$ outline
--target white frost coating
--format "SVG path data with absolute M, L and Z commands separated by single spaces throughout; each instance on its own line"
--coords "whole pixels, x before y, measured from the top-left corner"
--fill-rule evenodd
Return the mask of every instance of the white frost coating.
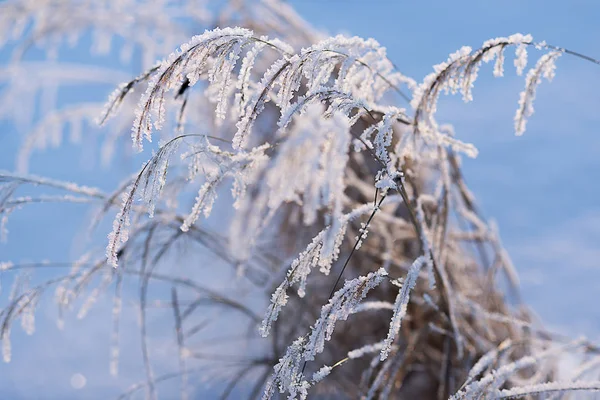
M 117 86 L 109 96 L 102 110 L 101 115 L 96 121 L 97 124 L 102 126 L 107 120 L 114 116 L 117 110 L 122 98 L 124 93 L 128 90 L 129 82 L 123 82 Z
M 365 311 L 378 310 L 393 310 L 395 306 L 391 303 L 383 301 L 370 301 L 368 302 L 364 302 L 357 306 L 354 312 L 356 313 Z
M 511 38 L 516 36 L 516 39 L 511 43 L 518 43 L 515 52 L 515 58 L 514 63 L 516 70 L 517 75 L 522 75 L 524 70 L 527 65 L 527 43 L 531 43 L 533 39 L 532 39 L 531 35 L 523 35 L 518 34 L 511 36 Z
M 509 378 L 520 370 L 536 365 L 541 360 L 563 352 L 571 350 L 580 346 L 585 342 L 582 338 L 572 342 L 553 347 L 538 352 L 531 356 L 525 356 L 507 364 L 501 366 L 497 369 L 491 371 L 478 380 L 467 385 L 450 397 L 450 400 L 467 399 L 477 398 L 483 393 L 496 393 Z
M 127 194 L 133 192 L 136 187 L 132 186 L 122 194 L 122 205 L 113 222 L 113 229 L 108 236 L 108 243 L 106 251 L 107 263 L 116 268 L 118 265 L 118 257 L 117 255 L 121 245 L 128 240 L 128 231 L 130 223 L 129 213 L 131 209 L 133 196 Z
M 533 44 L 533 39 L 531 35 L 524 35 L 519 32 L 508 37 L 499 37 L 485 41 L 482 46 L 483 49 L 488 49 L 482 58 L 482 61 L 488 62 L 496 58 L 496 64 L 494 68 L 494 76 L 503 76 L 503 65 L 504 57 L 503 52 L 505 47 L 511 45 L 516 46 L 514 64 L 518 75 L 521 75 L 527 64 L 527 46 Z
M 394 85 L 405 84 L 411 89 L 416 86 L 414 81 L 394 70 L 393 65 L 386 56 L 386 50 L 376 41 L 372 39 L 365 40 L 358 37 L 346 37 L 339 35 L 325 40 L 301 51 L 300 58 L 305 61 L 302 70 L 297 73 L 303 73 L 308 80 L 309 93 L 327 83 L 332 75 L 336 63 L 341 67 L 333 85 L 334 88 L 370 102 L 380 99 L 384 92 L 390 89 L 390 84 Z
M 258 115 L 264 110 L 265 104 L 269 98 L 268 96 L 275 83 L 284 70 L 289 67 L 289 62 L 283 58 L 272 64 L 264 74 L 251 101 L 247 105 L 242 117 L 236 124 L 237 130 L 232 141 L 234 149 L 240 149 L 244 147 L 247 142 L 247 138 Z
M 161 145 L 160 149 L 156 155 L 146 164 L 140 176 L 143 177 L 141 184 L 141 199 L 147 204 L 149 217 L 153 219 L 156 203 L 161 194 L 166 182 L 167 173 L 170 159 L 177 149 L 180 141 L 175 139 Z
M 301 254 L 293 261 L 285 279 L 271 296 L 271 301 L 266 314 L 259 329 L 260 334 L 264 337 L 268 336 L 272 323 L 277 320 L 280 311 L 287 303 L 288 298 L 287 289 L 297 282 L 301 283 L 297 292 L 300 297 L 304 297 L 305 291 L 306 280 L 312 268 L 317 264 L 322 244 L 322 239 L 324 231 L 318 234 Z
M 512 363 L 503 366 L 486 375 L 479 380 L 468 385 L 462 390 L 458 392 L 450 398 L 450 400 L 467 399 L 471 399 L 476 398 L 486 391 L 489 391 L 489 387 L 493 385 L 500 385 L 504 383 L 509 376 L 524 368 L 535 365 L 538 361 L 535 357 L 527 356 L 520 359 Z
M 141 98 L 132 130 L 132 137 L 135 149 L 141 150 L 143 136 L 151 142 L 152 124 L 157 129 L 161 129 L 165 115 L 165 93 L 180 85 L 186 77 L 190 86 L 195 84 L 206 66 L 209 57 L 214 57 L 212 67 L 209 73 L 209 80 L 215 95 L 213 99 L 217 104 L 216 115 L 220 118 L 224 117 L 230 86 L 231 74 L 237 62 L 241 48 L 252 40 L 253 31 L 237 27 L 235 28 L 214 29 L 193 37 L 190 41 L 182 45 L 179 50 L 173 53 L 163 61 L 157 71 L 153 73 L 146 91 Z M 154 124 L 151 116 L 155 115 Z
M 314 267 L 319 266 L 322 273 L 328 274 L 332 263 L 336 260 L 339 253 L 339 248 L 342 243 L 347 223 L 352 220 L 373 210 L 372 204 L 366 204 L 344 215 L 339 220 L 338 230 L 336 235 L 330 233 L 337 231 L 331 226 L 326 228 L 317 234 L 306 248 L 292 263 L 283 282 L 278 287 L 271 296 L 271 301 L 264 318 L 259 329 L 260 334 L 264 337 L 268 336 L 273 322 L 276 321 L 281 310 L 287 303 L 288 299 L 287 290 L 294 285 L 298 284 L 297 292 L 300 297 L 304 297 L 306 293 L 306 283 L 309 275 Z M 328 252 L 323 251 L 324 242 L 329 237 L 333 237 L 333 249 Z M 392 204 L 401 201 L 401 196 L 388 196 L 383 204 Z M 360 310 L 361 305 L 358 305 L 355 312 Z
M 303 360 L 302 353 L 305 341 L 305 337 L 299 337 L 288 348 L 285 354 L 274 367 L 274 372 L 269 382 L 267 384 L 262 399 L 267 400 L 271 399 L 278 389 L 280 393 L 289 392 L 289 399 L 296 399 L 296 395 L 301 400 L 306 399 L 310 385 L 306 380 L 301 370 L 301 364 Z
M 218 187 L 223 180 L 228 177 L 233 179 L 232 193 L 235 201 L 234 208 L 244 195 L 246 187 L 251 180 L 254 172 L 268 159 L 264 152 L 271 146 L 267 144 L 257 147 L 249 151 L 239 151 L 236 153 L 230 153 L 223 151 L 216 146 L 212 146 L 206 138 L 206 143 L 198 146 L 194 151 L 199 152 L 204 152 L 211 162 L 215 164 L 216 169 L 206 173 L 204 184 L 201 186 L 196 197 L 192 210 L 181 225 L 181 230 L 185 232 L 195 223 L 202 212 L 206 218 L 210 215 L 214 203 L 217 197 L 217 191 Z
M 315 355 L 322 352 L 324 348 L 325 341 L 330 340 L 337 320 L 346 320 L 370 290 L 377 286 L 387 277 L 388 273 L 382 267 L 378 271 L 370 273 L 366 276 L 347 281 L 344 286 L 335 293 L 326 305 L 322 307 L 320 318 L 315 322 L 304 350 L 303 356 L 305 360 L 313 360 Z
M 498 399 L 521 398 L 524 396 L 544 394 L 556 392 L 575 391 L 586 391 L 595 392 L 600 391 L 600 381 L 578 381 L 574 382 L 548 382 L 516 387 L 509 389 L 505 389 L 498 391 L 493 394 L 494 398 Z
M 497 360 L 500 351 L 512 346 L 512 342 L 508 339 L 501 343 L 501 344 L 498 348 L 494 348 L 485 354 L 475 363 L 471 369 L 468 374 L 468 382 L 475 378 L 478 375 L 490 366 L 494 362 Z
M 318 264 L 321 272 L 325 275 L 329 275 L 331 267 L 334 261 L 338 259 L 341 245 L 343 241 L 347 226 L 347 219 L 341 220 L 336 217 L 333 221 L 331 226 L 326 229 L 323 240 L 323 244 L 321 248 Z
M 332 367 L 328 366 L 323 366 L 323 367 L 313 374 L 312 378 L 313 384 L 319 382 L 329 375 L 332 369 Z
M 276 321 L 281 310 L 287 303 L 289 297 L 287 294 L 287 288 L 290 286 L 289 281 L 286 280 L 279 286 L 272 295 L 270 304 L 267 310 L 266 315 L 261 324 L 259 331 L 262 337 L 266 337 L 269 335 L 272 323 Z
M 205 182 L 200 188 L 191 212 L 185 219 L 181 227 L 182 231 L 187 231 L 195 222 L 199 218 L 200 214 L 209 215 L 216 197 L 216 188 L 223 179 L 228 177 L 233 179 L 233 196 L 237 204 L 245 192 L 246 187 L 255 169 L 266 160 L 265 151 L 269 148 L 269 144 L 264 144 L 247 152 L 241 151 L 233 154 L 222 150 L 217 146 L 211 145 L 206 137 L 202 143 L 192 147 L 192 151 L 204 155 L 212 163 L 217 166 L 216 170 L 207 173 Z M 150 216 L 152 217 L 157 196 L 161 193 L 166 181 L 166 174 L 169 158 L 177 147 L 177 140 L 173 139 L 162 147 L 156 155 L 145 164 L 135 180 L 122 194 L 122 205 L 113 222 L 113 230 L 108 236 L 109 242 L 106 249 L 107 263 L 116 268 L 118 264 L 117 255 L 122 244 L 127 243 L 130 220 L 130 215 L 134 199 L 141 187 L 142 197 L 147 203 Z M 194 172 L 190 178 L 196 177 Z
M 392 108 L 387 112 L 385 113 L 382 119 L 375 127 L 377 133 L 373 141 L 374 146 L 377 158 L 387 166 L 391 162 L 388 152 L 388 148 L 392 143 L 393 132 L 392 129 L 397 117 L 406 115 L 406 110 L 401 108 Z
M 377 343 L 366 345 L 360 348 L 348 352 L 348 356 L 350 359 L 354 359 L 359 358 L 365 355 L 365 354 L 369 354 L 381 351 L 385 345 L 383 341 Z
M 527 73 L 525 90 L 520 94 L 519 105 L 514 118 L 515 124 L 515 132 L 517 136 L 522 135 L 525 130 L 527 119 L 532 115 L 534 110 L 533 106 L 533 102 L 535 98 L 537 88 L 541 82 L 542 76 L 550 82 L 555 75 L 555 60 L 562 55 L 562 51 L 553 51 L 542 56 L 534 67 Z
M 209 72 L 209 81 L 211 84 L 207 92 L 210 100 L 216 103 L 215 115 L 217 119 L 217 121 L 225 119 L 228 106 L 228 99 L 231 93 L 231 76 L 234 68 L 239 58 L 239 54 L 242 48 L 240 42 L 236 41 L 228 48 L 230 49 L 227 55 L 222 57 L 223 61 L 214 63 Z
M 219 175 L 209 178 L 200 188 L 196 196 L 194 204 L 191 211 L 185 219 L 180 228 L 183 232 L 187 232 L 192 225 L 197 221 L 201 213 L 206 217 L 210 215 L 214 203 L 217 197 L 217 192 L 215 191 L 225 176 L 223 175 Z
M 70 182 L 51 179 L 29 174 L 17 174 L 4 170 L 0 170 L 0 174 L 3 178 L 12 180 L 17 182 L 28 183 L 35 185 L 51 187 L 71 192 L 71 193 L 101 199 L 105 198 L 105 194 L 99 189 L 82 185 L 80 185 Z
M 286 202 L 295 202 L 302 205 L 304 223 L 309 225 L 315 222 L 318 212 L 323 209 L 330 209 L 333 217 L 338 219 L 341 215 L 341 199 L 344 195 L 345 186 L 345 170 L 348 159 L 349 146 L 351 137 L 348 118 L 337 112 L 327 119 L 322 118 L 324 107 L 319 104 L 311 104 L 306 109 L 304 114 L 297 116 L 293 127 L 285 133 L 285 140 L 279 145 L 278 150 L 266 172 L 266 185 L 262 186 L 261 194 L 270 211 L 276 210 Z
M 479 50 L 474 51 L 469 47 L 464 47 L 449 56 L 446 62 L 434 66 L 434 72 L 428 75 L 414 92 L 411 105 L 415 110 L 416 132 L 421 134 L 426 141 L 439 145 L 450 146 L 456 151 L 463 152 L 473 158 L 476 154 L 476 149 L 471 145 L 465 144 L 441 133 L 434 116 L 437 110 L 437 102 L 441 93 L 450 94 L 461 92 L 465 101 L 472 101 L 471 91 L 481 63 L 496 60 L 494 68 L 494 76 L 503 76 L 504 48 L 508 46 L 516 46 L 516 57 L 514 62 L 518 75 L 522 73 L 527 64 L 527 46 L 533 44 L 531 35 L 514 34 L 506 38 L 497 38 L 486 41 Z
M 369 274 L 346 282 L 343 287 L 334 294 L 327 305 L 323 306 L 320 318 L 316 321 L 308 340 L 301 336 L 291 345 L 287 348 L 286 353 L 275 366 L 271 380 L 267 383 L 262 400 L 270 400 L 278 388 L 281 394 L 287 391 L 290 399 L 306 399 L 310 384 L 305 378 L 301 370 L 301 364 L 306 361 L 314 360 L 314 356 L 323 351 L 325 341 L 330 339 L 337 320 L 345 320 L 352 312 L 369 291 L 380 284 L 389 274 L 383 268 Z M 324 367 L 316 374 L 316 378 L 323 377 L 330 371 L 330 367 Z
M 252 94 L 250 90 L 251 75 L 254 64 L 260 52 L 265 47 L 265 43 L 259 42 L 247 52 L 242 61 L 240 69 L 236 83 L 236 87 L 239 91 L 238 118 L 243 116 L 248 102 Z M 266 40 L 267 38 L 263 36 L 262 40 Z
M 429 230 L 424 216 L 423 209 L 423 203 L 427 196 L 421 195 L 417 200 L 416 214 L 417 220 L 420 226 L 420 239 L 423 247 L 423 251 L 427 268 L 430 289 L 435 288 L 435 278 L 434 267 L 432 257 L 433 252 L 431 246 L 431 241 L 429 237 Z
M 390 370 L 397 360 L 390 359 L 381 366 L 378 373 L 373 381 L 370 385 L 369 389 L 365 396 L 363 396 L 361 400 L 371 400 L 375 399 L 376 394 L 383 385 L 388 376 L 393 376 L 393 372 Z M 383 390 L 379 397 L 379 398 L 383 399 L 387 399 Z
M 473 145 L 466 144 L 441 133 L 433 117 L 437 110 L 437 103 L 439 96 L 442 92 L 456 94 L 459 90 L 463 90 L 463 96 L 468 97 L 464 89 L 470 88 L 474 80 L 470 79 L 469 84 L 465 86 L 465 76 L 464 71 L 472 57 L 471 51 L 471 47 L 465 46 L 456 52 L 451 54 L 447 61 L 433 67 L 434 71 L 426 76 L 422 84 L 417 87 L 413 94 L 411 105 L 416 111 L 415 117 L 416 129 L 423 137 L 428 142 L 439 145 L 450 145 L 454 150 L 462 152 L 472 157 L 476 156 L 476 150 Z
M 426 257 L 422 256 L 415 260 L 409 269 L 395 302 L 394 309 L 394 314 L 390 323 L 388 335 L 384 342 L 384 345 L 381 351 L 380 356 L 381 361 L 385 360 L 388 356 L 395 338 L 400 329 L 402 320 L 406 314 L 409 300 L 410 292 L 414 287 L 421 268 L 426 261 Z

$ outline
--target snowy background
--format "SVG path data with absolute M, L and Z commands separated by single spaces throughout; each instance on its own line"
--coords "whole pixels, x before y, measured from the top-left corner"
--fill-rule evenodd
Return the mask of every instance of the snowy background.
M 596 302 L 600 292 L 600 136 L 598 130 L 600 123 L 600 66 L 564 55 L 557 63 L 557 75 L 554 81 L 540 86 L 535 104 L 536 110 L 523 137 L 514 137 L 513 116 L 525 78 L 514 76 L 507 53 L 507 76 L 499 80 L 492 77 L 491 66 L 483 67 L 474 91 L 474 102 L 466 105 L 458 98 L 443 98 L 437 120 L 453 124 L 460 139 L 474 143 L 481 152 L 476 160 L 464 160 L 464 173 L 484 215 L 497 221 L 503 241 L 520 274 L 523 299 L 550 329 L 573 336 L 583 334 L 600 341 L 600 309 Z M 600 53 L 599 3 L 594 1 L 554 1 L 456 2 L 434 1 L 404 2 L 394 1 L 298 0 L 290 2 L 302 16 L 317 28 L 331 34 L 342 33 L 375 38 L 388 49 L 388 56 L 403 73 L 419 81 L 450 53 L 465 45 L 477 47 L 486 39 L 518 32 L 532 34 L 535 40 L 542 40 L 598 58 Z M 37 332 L 31 337 L 16 332 L 13 336 L 13 362 L 0 365 L 0 399 L 88 399 L 111 398 L 139 378 L 140 360 L 134 356 L 122 358 L 120 378 L 109 377 L 108 370 L 110 323 L 110 307 L 99 306 L 85 319 L 67 318 L 65 331 L 56 329 L 56 308 L 48 305 L 37 314 Z M 0 245 L 0 261 L 21 261 L 47 259 L 58 261 L 73 260 L 88 242 L 82 235 L 90 209 L 84 205 L 52 205 L 39 205 L 15 212 L 10 218 L 8 243 Z M 136 170 L 141 160 L 120 157 L 109 167 L 99 170 L 95 148 L 66 143 L 61 148 L 35 154 L 30 169 L 32 173 L 68 180 L 109 190 L 115 186 L 123 171 Z M 0 120 L 0 170 L 12 170 L 21 140 L 12 124 Z M 129 322 L 132 333 L 122 336 L 123 348 L 138 347 L 135 317 L 133 313 Z M 94 58 L 83 53 L 73 55 L 106 65 L 117 61 L 108 58 Z M 0 50 L 0 69 L 7 60 L 7 52 Z M 76 99 L 81 93 L 62 93 L 65 99 Z M 134 76 L 138 70 L 124 71 L 125 76 Z M 85 386 L 79 390 L 81 376 L 86 378 Z M 109 92 L 97 88 L 100 97 Z

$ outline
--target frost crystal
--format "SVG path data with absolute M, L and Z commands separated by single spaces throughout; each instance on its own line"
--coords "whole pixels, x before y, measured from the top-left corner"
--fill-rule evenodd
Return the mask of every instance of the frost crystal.
M 273 375 L 271 379 L 267 384 L 263 396 L 263 400 L 270 400 L 278 388 L 281 394 L 287 391 L 289 395 L 288 399 L 297 399 L 302 400 L 306 399 L 310 385 L 306 380 L 301 370 L 301 364 L 303 360 L 302 355 L 302 351 L 306 338 L 300 337 L 287 349 L 286 353 L 275 366 Z
M 562 55 L 562 51 L 554 51 L 542 56 L 537 63 L 527 74 L 525 90 L 520 94 L 519 105 L 514 118 L 515 124 L 515 131 L 518 136 L 524 133 L 527 120 L 533 113 L 533 104 L 536 94 L 537 87 L 541 82 L 542 76 L 551 82 L 555 74 L 555 60 Z
M 394 314 L 391 321 L 387 338 L 385 339 L 383 347 L 381 351 L 380 358 L 383 362 L 388 356 L 395 338 L 400 330 L 402 320 L 406 314 L 410 295 L 410 291 L 414 288 L 421 268 L 426 262 L 426 258 L 422 256 L 415 260 L 409 269 L 408 273 L 403 283 L 394 305 Z
M 329 375 L 332 369 L 332 367 L 328 366 L 323 366 L 321 369 L 313 374 L 312 379 L 313 383 L 316 383 L 322 380 Z
M 305 360 L 313 360 L 315 355 L 322 352 L 324 348 L 325 341 L 330 340 L 337 320 L 346 320 L 350 314 L 352 314 L 357 306 L 366 296 L 369 291 L 380 284 L 389 274 L 382 268 L 377 271 L 364 276 L 346 282 L 343 288 L 339 289 L 321 310 L 321 315 L 314 325 L 303 354 Z

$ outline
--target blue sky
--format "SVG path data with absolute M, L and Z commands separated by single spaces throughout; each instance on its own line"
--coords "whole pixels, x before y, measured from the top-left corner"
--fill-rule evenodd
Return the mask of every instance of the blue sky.
M 458 98 L 447 98 L 440 103 L 438 120 L 454 124 L 459 138 L 472 142 L 481 150 L 477 160 L 463 160 L 466 178 L 477 198 L 484 215 L 497 221 L 505 244 L 520 274 L 524 299 L 550 327 L 573 336 L 583 333 L 600 340 L 600 310 L 593 302 L 600 288 L 600 191 L 596 181 L 600 174 L 600 137 L 597 131 L 600 124 L 600 67 L 565 55 L 557 62 L 557 76 L 552 83 L 543 82 L 538 92 L 534 114 L 523 137 L 514 137 L 513 116 L 525 78 L 515 76 L 507 59 L 505 78 L 493 79 L 490 67 L 482 69 L 474 91 L 474 102 L 466 105 Z M 597 22 L 600 3 L 593 1 L 513 1 L 497 2 L 475 1 L 421 1 L 417 2 L 332 0 L 328 1 L 299 0 L 290 2 L 306 20 L 323 31 L 373 37 L 387 47 L 389 57 L 403 72 L 419 81 L 450 53 L 465 45 L 476 47 L 487 39 L 519 32 L 532 34 L 534 38 L 600 58 L 600 26 Z M 126 371 L 118 381 L 108 377 L 109 309 L 101 307 L 83 323 L 72 318 L 70 328 L 61 333 L 55 328 L 53 308 L 47 307 L 40 316 L 37 333 L 31 337 L 15 332 L 14 362 L 8 365 L 0 364 L 0 398 L 29 398 L 51 388 L 47 398 L 94 398 L 94 388 L 101 387 L 109 393 L 132 383 Z M 81 236 L 83 221 L 90 211 L 84 206 L 55 206 L 51 214 L 41 206 L 14 213 L 9 222 L 9 242 L 0 246 L 0 260 L 70 260 L 79 253 L 86 242 Z M 110 168 L 94 173 L 98 162 L 86 163 L 95 150 L 67 144 L 63 148 L 35 154 L 31 172 L 112 189 L 119 171 L 136 169 L 142 161 L 121 158 Z M 20 140 L 13 125 L 0 121 L 0 169 L 12 169 Z M 70 388 L 69 379 L 78 371 L 88 376 L 88 386 L 79 393 Z M 110 58 L 92 58 L 89 62 L 112 63 Z M 0 51 L 0 66 L 6 62 L 6 52 Z M 90 353 L 95 355 L 86 360 L 76 355 Z M 51 242 L 43 240 L 49 233 L 57 239 Z M 131 360 L 130 371 L 140 366 Z M 122 340 L 135 343 L 134 335 Z M 104 96 L 103 92 L 95 90 L 92 95 Z M 133 76 L 137 71 L 125 70 Z

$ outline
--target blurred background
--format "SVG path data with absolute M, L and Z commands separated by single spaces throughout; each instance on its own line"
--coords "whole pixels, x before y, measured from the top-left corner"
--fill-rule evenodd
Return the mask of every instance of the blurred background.
M 523 137 L 514 137 L 513 117 L 525 77 L 516 77 L 508 55 L 505 78 L 492 78 L 491 66 L 483 67 L 475 85 L 473 102 L 465 105 L 459 96 L 441 98 L 437 120 L 454 125 L 458 139 L 476 144 L 480 152 L 476 160 L 464 159 L 464 174 L 484 216 L 497 222 L 503 241 L 519 273 L 522 297 L 548 328 L 574 337 L 583 334 L 594 340 L 600 339 L 600 309 L 595 301 L 600 293 L 600 190 L 596 182 L 600 176 L 600 112 L 600 66 L 564 55 L 557 63 L 556 79 L 539 87 L 533 116 Z M 327 35 L 342 34 L 376 38 L 388 51 L 388 56 L 404 74 L 419 81 L 448 56 L 465 44 L 476 48 L 487 39 L 519 32 L 596 58 L 600 57 L 599 27 L 600 4 L 593 1 L 551 1 L 459 2 L 425 1 L 416 2 L 335 0 L 323 1 L 304 0 L 287 2 L 310 24 Z M 0 74 L 0 170 L 18 170 L 27 136 L 51 109 L 82 102 L 102 102 L 116 85 L 133 77 L 200 31 L 181 14 L 165 15 L 180 22 L 177 34 L 170 32 L 169 39 L 147 37 L 158 42 L 150 60 L 135 47 L 126 50 L 118 37 L 105 52 L 103 40 L 84 30 L 72 47 L 61 45 L 55 55 L 11 38 L 1 25 Z M 135 311 L 124 317 L 121 332 L 122 355 L 119 377 L 109 376 L 110 298 L 101 298 L 84 320 L 71 315 L 65 317 L 66 330 L 58 330 L 55 304 L 39 308 L 34 336 L 14 332 L 11 364 L 0 363 L 0 399 L 95 399 L 116 397 L 144 375 L 137 343 L 138 327 Z M 86 231 L 91 209 L 86 204 L 41 204 L 14 211 L 7 220 L 8 239 L 0 245 L 0 262 L 71 261 L 78 258 L 90 244 L 103 246 L 110 224 L 101 225 L 91 237 Z M 115 155 L 109 163 L 103 163 L 100 149 L 105 139 L 92 124 L 82 123 L 74 116 L 72 124 L 60 128 L 67 138 L 60 145 L 32 151 L 28 172 L 112 191 L 127 175 L 137 171 L 149 153 L 131 155 L 128 140 L 115 142 Z M 220 6 L 192 1 L 186 12 L 210 15 Z M 205 382 L 198 382 L 198 392 L 210 398 L 216 380 L 208 376 Z M 120 15 L 133 18 L 129 25 L 140 35 L 146 34 L 143 18 Z M 3 287 L 0 299 L 4 303 L 10 288 L 11 276 L 0 276 Z M 158 6 L 140 1 L 140 14 L 157 12 Z M 166 347 L 155 356 L 169 364 L 173 348 Z M 95 82 L 79 78 L 90 70 L 78 66 L 97 68 Z M 34 82 L 55 82 L 39 97 Z M 21 60 L 30 62 L 29 69 L 14 62 L 16 52 L 26 48 Z M 152 322 L 159 328 L 165 311 L 152 312 Z M 47 278 L 57 273 L 50 268 L 34 273 Z M 52 65 L 59 62 L 70 66 L 62 74 Z M 0 24 L 7 24 L 8 14 L 0 15 Z M 22 2 L 35 11 L 35 2 Z M 12 87 L 18 81 L 32 84 Z

